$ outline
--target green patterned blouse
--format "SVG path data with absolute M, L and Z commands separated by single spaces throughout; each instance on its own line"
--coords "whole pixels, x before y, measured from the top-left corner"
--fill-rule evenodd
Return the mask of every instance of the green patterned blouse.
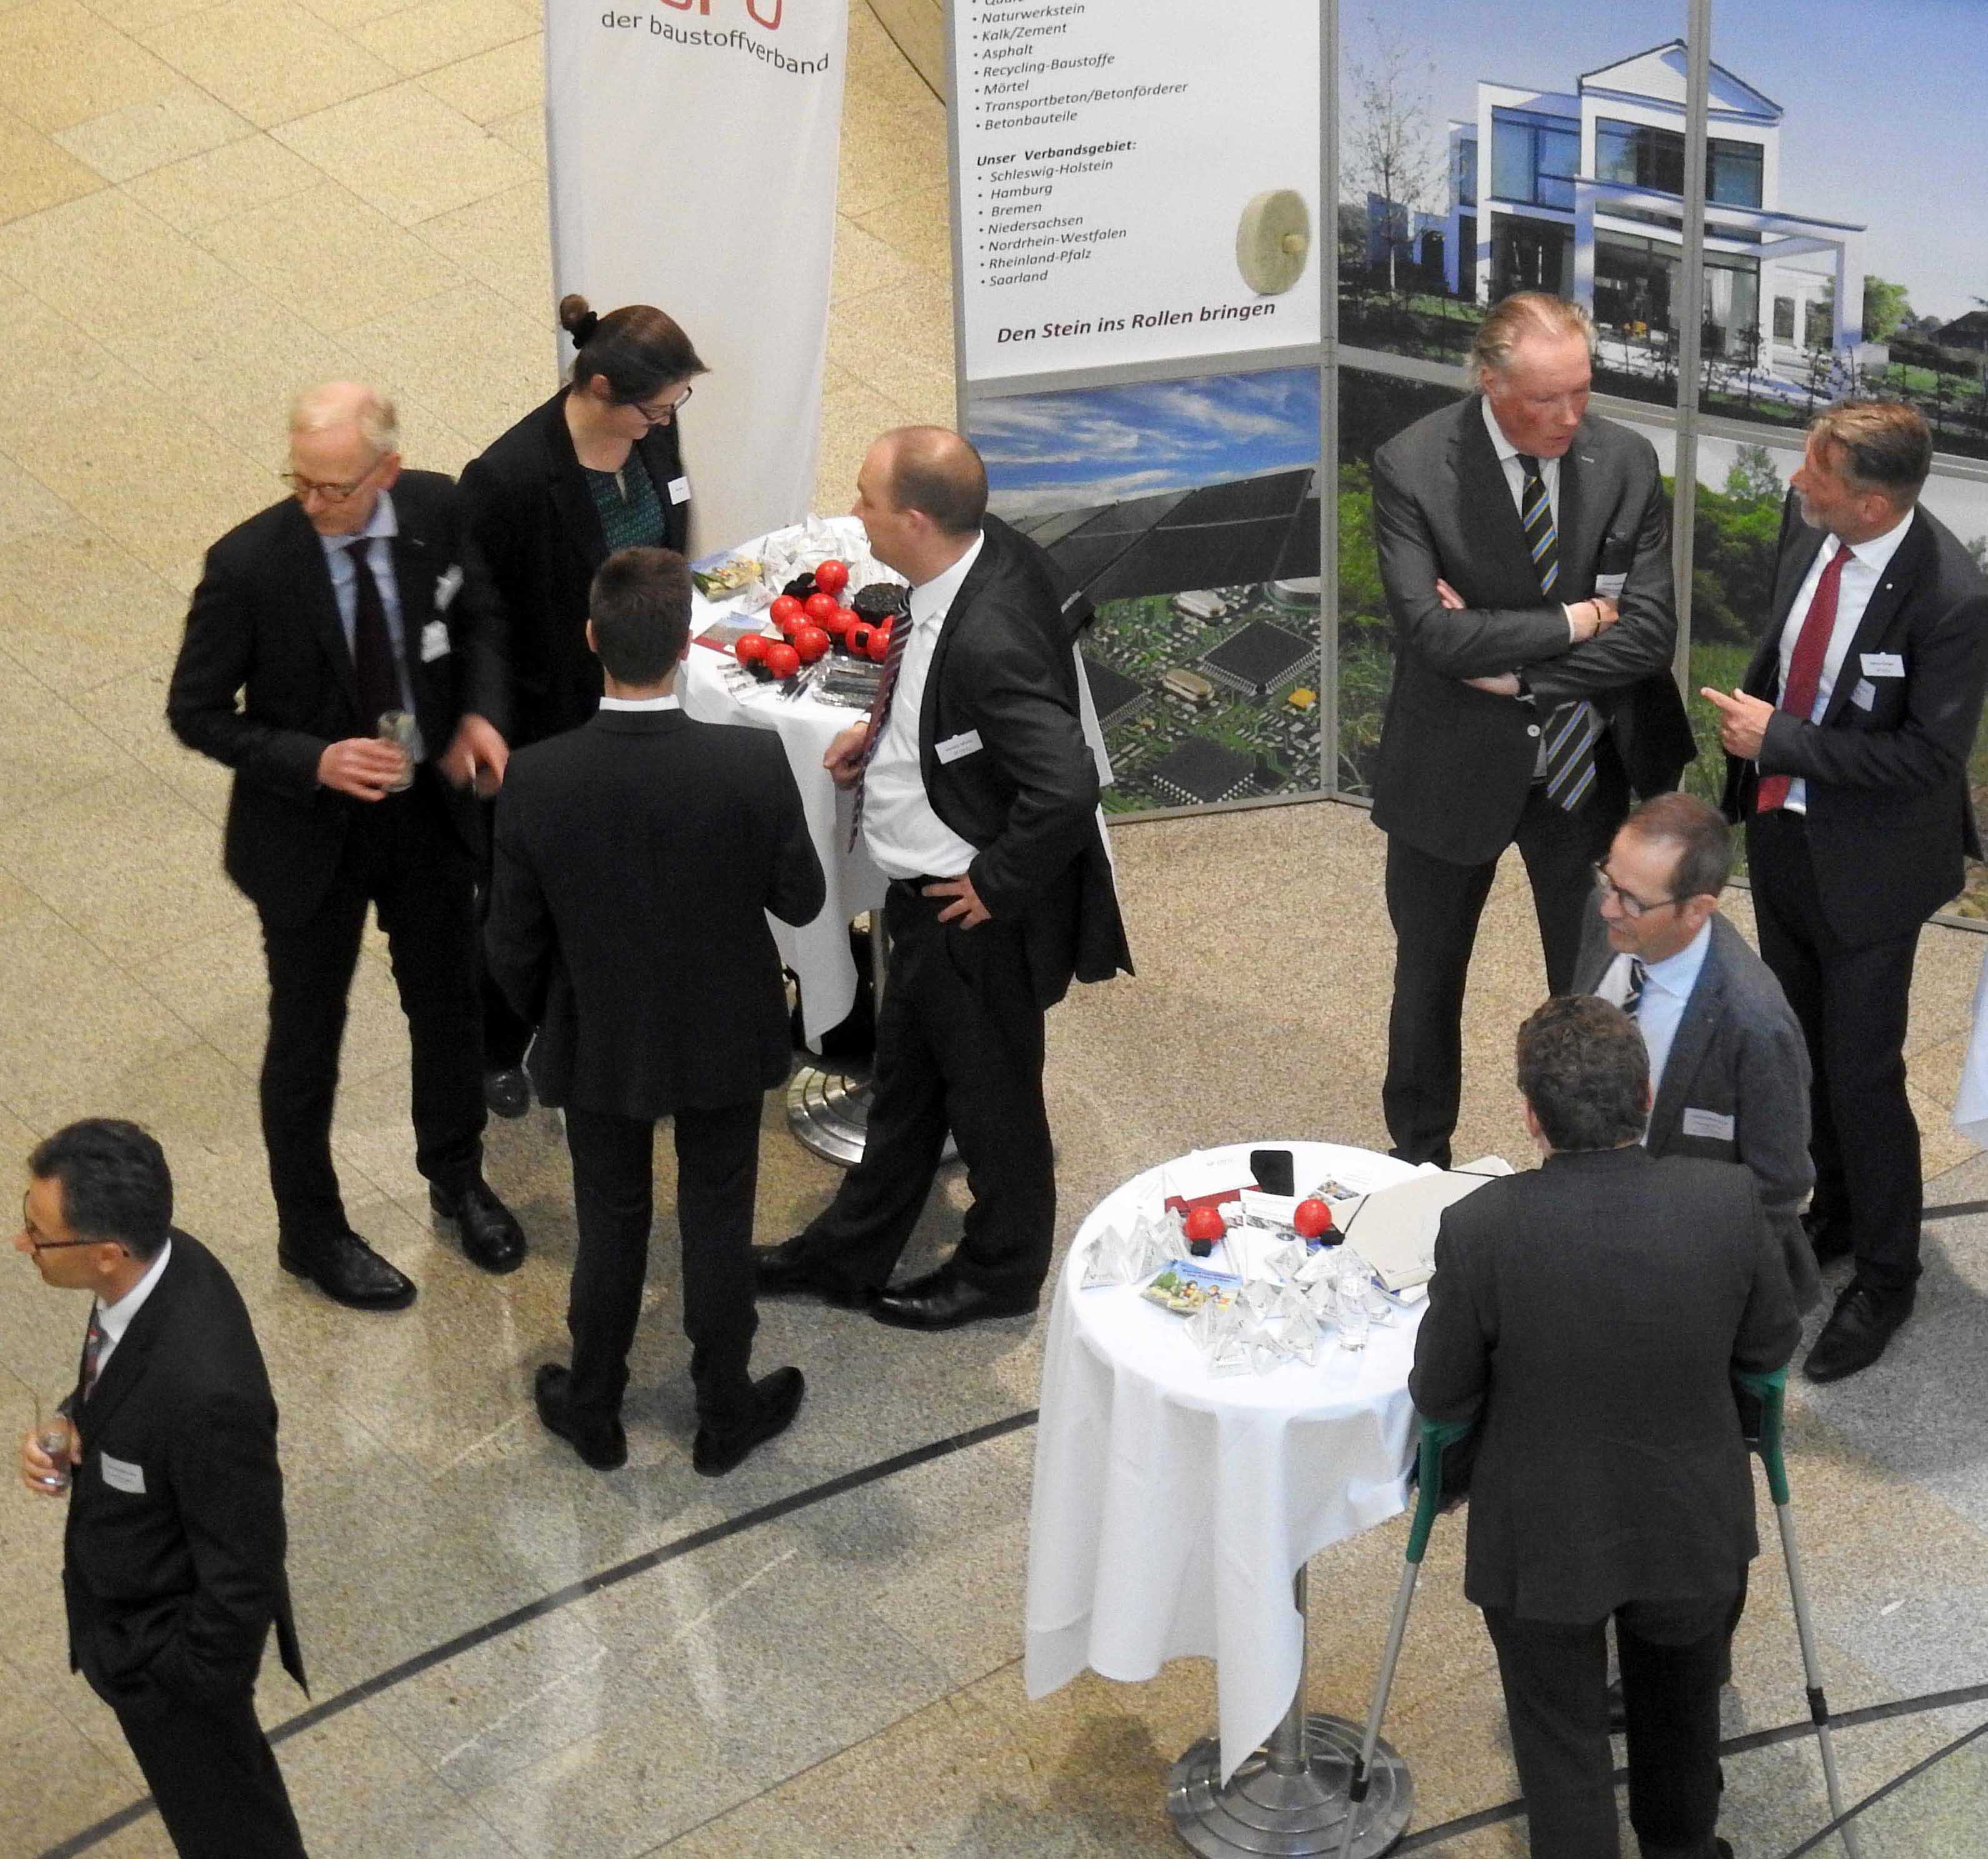
M 633 546 L 662 546 L 665 538 L 664 521 L 654 483 L 640 457 L 633 452 L 620 473 L 582 468 L 600 518 L 609 553 Z

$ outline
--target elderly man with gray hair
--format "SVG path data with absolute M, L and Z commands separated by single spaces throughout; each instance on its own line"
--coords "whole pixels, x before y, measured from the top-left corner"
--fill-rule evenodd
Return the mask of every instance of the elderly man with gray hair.
M 355 1309 L 397 1309 L 413 1301 L 416 1287 L 349 1226 L 329 1139 L 347 1001 L 369 905 L 377 909 L 411 1034 L 415 1155 L 436 1214 L 454 1225 L 467 1255 L 485 1271 L 509 1272 L 522 1261 L 525 1236 L 482 1175 L 483 1102 L 472 906 L 477 822 L 469 789 L 502 780 L 508 675 L 500 643 L 463 581 L 460 499 L 446 476 L 403 469 L 392 403 L 362 384 L 339 381 L 299 394 L 290 412 L 289 496 L 233 529 L 209 550 L 167 696 L 167 719 L 182 741 L 235 770 L 225 838 L 225 868 L 260 915 L 271 992 L 260 1102 L 284 1268 Z
M 1389 835 L 1384 884 L 1398 945 L 1383 1108 L 1397 1155 L 1446 1166 L 1461 1094 L 1461 1009 L 1476 927 L 1499 857 L 1516 844 L 1531 883 L 1550 990 L 1570 986 L 1594 862 L 1603 856 L 1635 791 L 1645 796 L 1672 788 L 1694 752 L 1681 700 L 1668 674 L 1676 634 L 1667 501 L 1652 445 L 1640 435 L 1589 412 L 1594 326 L 1581 306 L 1532 291 L 1506 297 L 1488 313 L 1471 354 L 1469 396 L 1417 422 L 1378 449 L 1373 463 L 1373 508 L 1381 571 L 1395 628 L 1395 668 L 1374 774 L 1374 824 Z

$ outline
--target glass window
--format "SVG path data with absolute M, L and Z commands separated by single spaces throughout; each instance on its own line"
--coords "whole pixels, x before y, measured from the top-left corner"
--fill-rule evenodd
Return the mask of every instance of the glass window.
M 1707 198 L 1717 203 L 1756 208 L 1762 205 L 1763 154 L 1760 144 L 1711 137 L 1708 151 Z
M 1574 204 L 1573 181 L 1580 171 L 1579 131 L 1564 120 L 1501 110 L 1493 111 L 1493 188 L 1496 197 L 1570 211 Z
M 1477 198 L 1476 188 L 1478 145 L 1475 135 L 1460 139 L 1458 147 L 1458 171 L 1456 179 L 1456 195 L 1459 205 L 1475 205 Z
M 1533 198 L 1533 147 L 1530 126 L 1510 119 L 1506 113 L 1498 112 L 1493 116 L 1492 181 L 1493 195 L 1501 198 L 1529 201 Z
M 1773 336 L 1775 341 L 1791 342 L 1794 340 L 1795 310 L 1794 300 L 1791 296 L 1778 296 L 1773 300 Z

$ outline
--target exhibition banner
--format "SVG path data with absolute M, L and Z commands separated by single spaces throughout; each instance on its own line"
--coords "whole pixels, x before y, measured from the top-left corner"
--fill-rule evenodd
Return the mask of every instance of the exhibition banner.
M 958 157 L 955 184 L 968 381 L 1314 345 L 1321 339 L 1320 245 L 1330 255 L 1330 225 L 1320 212 L 1320 10 L 1316 0 L 1256 0 L 1246 8 L 1199 0 L 953 0 L 952 55 Z
M 549 0 L 546 10 L 547 112 L 553 265 L 557 292 L 581 292 L 601 313 L 627 303 L 651 303 L 677 318 L 712 371 L 698 381 L 682 435 L 695 511 L 694 552 L 728 546 L 806 516 L 813 493 L 830 293 L 848 0 Z

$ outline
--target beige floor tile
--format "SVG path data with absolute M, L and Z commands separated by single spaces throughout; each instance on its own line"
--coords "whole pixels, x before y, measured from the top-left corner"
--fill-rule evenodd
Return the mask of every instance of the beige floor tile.
M 0 455 L 0 546 L 57 528 L 74 520 L 76 513 L 14 459 Z
M 259 134 L 161 168 L 126 184 L 125 192 L 170 225 L 189 232 L 320 186 L 324 178 L 318 169 L 265 134 Z
M 905 411 L 860 381 L 824 394 L 821 424 L 822 441 L 817 460 L 814 508 L 822 511 L 844 511 L 854 503 L 857 472 L 871 442 L 880 433 L 908 422 Z
M 128 768 L 128 760 L 117 743 L 93 726 L 77 710 L 46 687 L 24 676 L 0 679 L 0 821 Z
M 532 178 L 524 157 L 481 127 L 458 113 L 417 83 L 407 83 L 372 93 L 286 124 L 276 132 L 279 141 L 320 168 L 398 224 L 408 226 Z
M 342 32 L 348 32 L 404 9 L 415 0 L 303 0 L 308 10 Z
M 178 797 L 215 824 L 215 862 L 219 859 L 219 835 L 232 785 L 232 771 L 184 746 L 171 733 L 164 713 L 171 661 L 161 661 L 108 680 L 72 696 L 71 706 L 124 753 L 165 784 Z M 155 981 L 155 970 L 147 970 L 147 984 Z
M 943 112 L 943 105 L 897 47 L 888 34 L 866 5 L 850 7 L 847 69 L 850 86 L 871 93 L 894 113 L 911 115 Z
M 350 30 L 352 38 L 407 76 L 428 73 L 508 44 L 533 38 L 539 22 L 530 10 L 514 0 L 418 0 L 418 3 Z
M 141 35 L 143 42 L 173 67 L 258 125 L 266 128 L 391 83 L 396 75 L 392 68 L 292 0 L 224 0 L 223 5 L 168 22 Z
M 135 103 L 58 132 L 54 140 L 110 181 L 122 181 L 255 134 L 252 124 L 183 80 L 164 95 Z
M 472 121 L 489 125 L 520 111 L 539 109 L 543 106 L 545 55 L 542 34 L 534 32 L 531 36 L 512 40 L 472 57 L 466 57 L 427 72 L 421 79 L 423 86 Z
M 141 667 L 171 661 L 183 624 L 185 604 L 161 579 L 96 529 L 80 521 L 0 548 L 0 587 L 13 591 L 0 596 L 0 648 L 41 682 L 64 692 L 81 690 Z
M 326 181 L 314 188 L 249 209 L 200 231 L 199 242 L 245 277 L 320 329 L 333 334 L 379 318 L 407 317 L 418 303 L 464 283 L 461 270 L 426 244 L 337 185 Z
M 90 10 L 127 35 L 135 35 L 188 14 L 205 10 L 215 4 L 215 0 L 83 0 Z
M 903 290 L 917 275 L 918 267 L 888 244 L 847 218 L 841 218 L 837 222 L 831 290 L 831 317 L 841 310 L 844 303 L 853 298 L 881 293 L 889 293 Z
M 50 141 L 48 137 L 10 113 L 0 112 L 0 224 L 94 191 L 103 185 L 100 176 Z
M 546 162 L 546 132 L 543 103 L 521 108 L 511 113 L 491 120 L 487 125 L 491 133 L 525 157 L 538 173 L 545 171 Z
M 50 133 L 164 94 L 173 87 L 173 73 L 165 65 L 75 0 L 34 0 L 9 12 L 5 57 L 0 59 L 0 105 L 39 130 Z
M 946 120 L 942 110 L 908 110 L 888 107 L 874 93 L 853 83 L 846 90 L 839 162 L 838 208 L 844 215 L 857 216 L 947 181 L 948 160 Z
M 949 275 L 952 259 L 948 190 L 942 185 L 906 195 L 856 218 L 856 223 L 921 268 L 942 278 Z
M 942 365 L 931 359 L 929 344 L 908 347 L 895 333 L 898 321 L 889 309 L 890 290 L 885 290 L 850 300 L 847 311 L 837 319 L 830 336 L 830 357 L 851 378 L 911 413 L 935 406 L 944 408 L 938 423 L 952 424 L 955 388 L 950 360 Z M 874 313 L 881 313 L 881 323 L 871 320 Z
M 532 317 L 543 319 L 548 333 L 556 328 L 546 187 L 542 181 L 532 181 L 428 220 L 421 228 L 421 235 L 478 281 Z

